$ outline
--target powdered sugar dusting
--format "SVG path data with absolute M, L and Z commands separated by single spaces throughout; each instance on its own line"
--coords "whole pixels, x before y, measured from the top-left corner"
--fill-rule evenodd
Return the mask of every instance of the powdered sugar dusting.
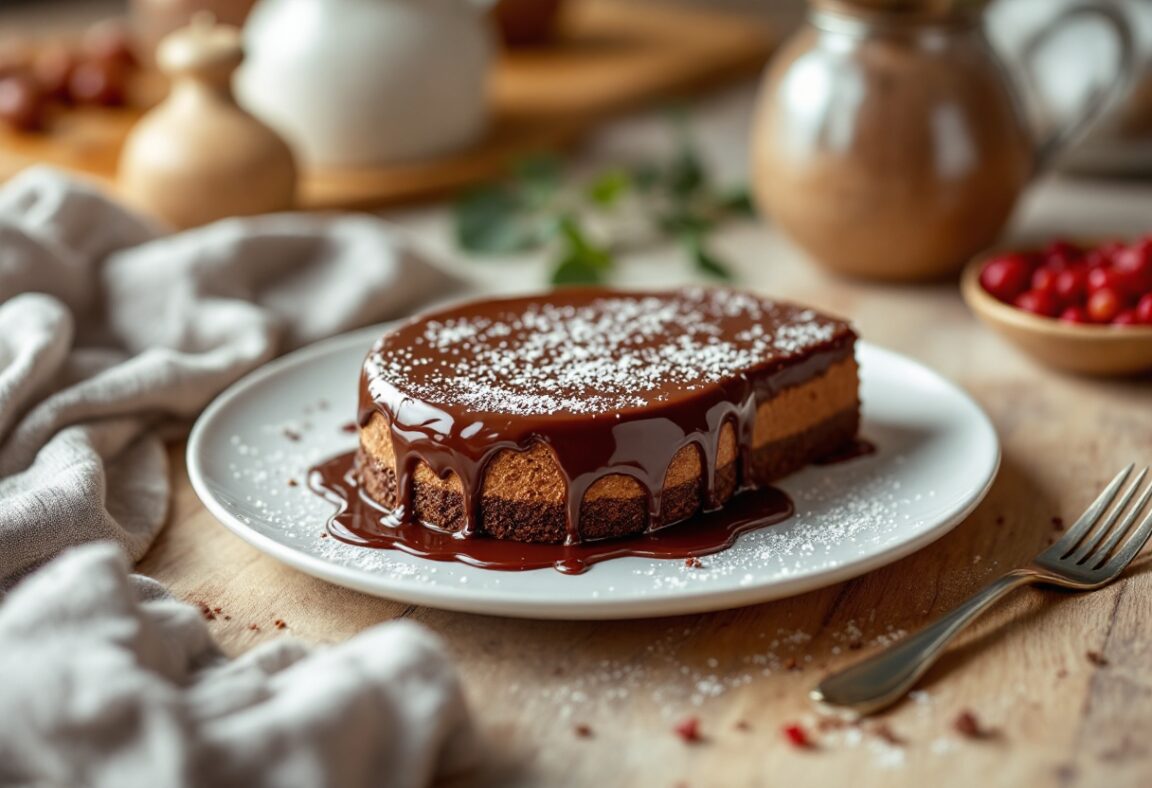
M 596 297 L 563 291 L 543 299 L 516 299 L 484 305 L 468 305 L 432 316 L 382 337 L 364 363 L 372 396 L 382 399 L 393 389 L 432 404 L 462 406 L 477 412 L 534 415 L 559 413 L 598 414 L 643 407 L 795 357 L 847 333 L 847 325 L 806 308 L 728 289 L 690 288 L 671 294 L 602 294 Z

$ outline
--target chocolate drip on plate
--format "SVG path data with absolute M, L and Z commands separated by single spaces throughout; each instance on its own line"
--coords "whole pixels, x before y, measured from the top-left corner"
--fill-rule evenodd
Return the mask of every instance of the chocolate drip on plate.
M 467 538 L 402 519 L 362 494 L 355 469 L 353 452 L 336 457 L 311 469 L 308 486 L 338 507 L 328 523 L 328 532 L 337 539 L 358 546 L 395 549 L 430 560 L 458 561 L 489 569 L 519 571 L 550 567 L 567 574 L 583 573 L 594 563 L 617 557 L 680 559 L 705 556 L 728 548 L 743 533 L 780 522 L 793 515 L 793 504 L 786 494 L 774 487 L 764 487 L 739 493 L 724 508 L 694 517 L 691 521 L 663 528 L 636 537 L 590 541 L 567 545 L 527 543 L 496 539 Z

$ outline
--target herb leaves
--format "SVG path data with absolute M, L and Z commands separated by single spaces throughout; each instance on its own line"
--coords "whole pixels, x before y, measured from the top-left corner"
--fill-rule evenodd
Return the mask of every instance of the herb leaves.
M 565 182 L 559 160 L 547 155 L 522 160 L 509 180 L 471 190 L 458 200 L 454 210 L 456 241 L 463 250 L 476 255 L 500 255 L 546 249 L 552 263 L 552 284 L 597 284 L 605 281 L 623 252 L 636 241 L 638 229 L 645 241 L 671 240 L 679 244 L 694 267 L 710 277 L 726 280 L 732 278 L 728 266 L 709 248 L 709 235 L 722 221 L 754 214 L 747 192 L 717 189 L 688 135 L 681 132 L 679 147 L 670 160 L 609 168 L 580 183 Z

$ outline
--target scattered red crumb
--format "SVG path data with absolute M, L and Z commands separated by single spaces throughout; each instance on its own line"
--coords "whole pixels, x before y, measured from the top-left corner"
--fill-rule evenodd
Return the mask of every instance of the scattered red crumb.
M 327 538 L 329 537 L 329 533 L 327 532 L 322 532 L 320 536 L 320 538 Z
M 978 719 L 972 711 L 966 709 L 961 711 L 953 721 L 953 727 L 961 734 L 969 738 L 982 738 L 987 736 L 987 732 L 982 726 Z
M 276 619 L 273 623 L 274 627 L 279 630 L 287 629 L 287 625 L 285 621 L 281 619 Z
M 225 614 L 222 618 L 226 621 L 231 621 L 232 619 L 231 615 Z
M 688 743 L 696 743 L 702 741 L 703 737 L 699 729 L 699 719 L 694 716 L 684 718 L 673 727 L 673 731 L 684 741 Z
M 746 720 L 741 719 L 736 722 L 734 727 L 738 730 L 743 731 L 749 731 L 752 727 L 750 723 Z
M 782 726 L 781 731 L 788 743 L 797 748 L 809 748 L 813 746 L 812 742 L 806 730 L 800 725 L 796 723 L 790 723 Z
M 285 428 L 283 432 L 284 437 L 291 441 L 297 442 L 301 440 L 301 435 L 297 432 L 291 429 Z
M 1096 666 L 1101 667 L 1109 665 L 1109 661 L 1102 653 L 1095 651 L 1087 651 L 1085 655 L 1089 662 Z
M 346 422 L 339 427 L 342 432 L 353 434 L 358 432 L 358 427 L 357 423 L 353 422 Z
M 289 479 L 288 482 L 288 486 L 292 487 L 296 487 L 299 483 L 294 479 Z
M 791 671 L 799 671 L 801 668 L 795 656 L 789 656 L 783 664 L 784 669 Z
M 685 559 L 685 566 L 694 569 L 703 567 L 702 561 L 698 558 L 693 556 Z
M 213 610 L 204 601 L 194 601 L 193 604 L 195 604 L 199 609 L 203 618 L 208 621 L 216 620 L 216 615 Z
M 252 631 L 256 632 L 260 632 L 261 630 L 260 626 L 254 623 L 250 623 L 247 628 Z
M 1064 527 L 1064 522 L 1062 518 L 1058 516 L 1051 517 L 1051 523 L 1054 529 L 1058 530 L 1062 530 Z
M 592 738 L 594 733 L 593 730 L 589 725 L 581 723 L 576 725 L 574 728 L 576 735 L 581 738 Z
M 871 727 L 871 732 L 889 744 L 896 746 L 902 746 L 905 742 L 904 738 L 895 733 L 887 722 L 880 721 Z
M 212 612 L 220 616 L 223 612 L 221 607 L 217 606 L 217 607 L 212 608 Z

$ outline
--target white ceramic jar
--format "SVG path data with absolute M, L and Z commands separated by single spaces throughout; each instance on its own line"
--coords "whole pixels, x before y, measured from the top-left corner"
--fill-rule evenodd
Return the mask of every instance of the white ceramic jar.
M 307 165 L 314 167 L 360 167 L 415 160 L 467 147 L 485 134 L 488 118 L 488 77 L 496 49 L 485 6 L 469 0 L 260 0 L 245 27 L 247 58 L 235 85 L 242 104 L 285 136 Z

